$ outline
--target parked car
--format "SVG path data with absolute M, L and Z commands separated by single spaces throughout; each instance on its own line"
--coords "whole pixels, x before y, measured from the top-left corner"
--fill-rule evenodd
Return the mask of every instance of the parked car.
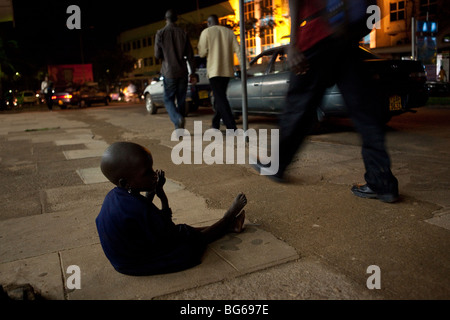
M 52 100 L 62 109 L 65 109 L 69 106 L 74 106 L 83 107 L 90 106 L 93 104 L 100 104 L 108 105 L 111 99 L 107 93 L 99 89 L 98 84 L 96 83 L 87 83 L 80 87 L 56 88 L 52 96 Z
M 197 56 L 195 57 L 196 69 L 195 73 L 196 77 L 196 80 L 188 84 L 186 99 L 186 113 L 196 111 L 201 106 L 209 106 L 210 104 L 211 89 L 207 75 L 206 64 L 206 58 L 201 58 Z M 152 82 L 144 89 L 143 95 L 145 99 L 145 105 L 148 112 L 152 114 L 156 114 L 159 107 L 164 107 L 164 93 L 163 76 L 154 78 Z
M 423 65 L 417 61 L 391 60 L 379 58 L 369 51 L 360 47 L 361 54 L 371 73 L 380 95 L 385 95 L 385 105 L 379 106 L 385 109 L 385 120 L 388 121 L 392 115 L 399 114 L 424 105 L 428 98 L 426 86 L 426 76 Z M 289 70 L 287 62 L 287 46 L 281 46 L 266 50 L 252 60 L 247 71 L 248 114 L 277 115 L 281 113 L 289 82 Z M 318 121 L 325 116 L 347 116 L 348 114 L 343 98 L 337 86 L 333 85 L 326 90 L 321 104 L 318 108 Z M 242 113 L 242 91 L 240 75 L 238 72 L 237 77 L 231 80 L 227 90 L 227 95 L 233 112 L 238 115 Z
M 17 97 L 18 101 L 19 104 L 22 105 L 28 104 L 33 105 L 38 103 L 38 99 L 36 95 L 33 91 L 27 90 L 20 92 Z

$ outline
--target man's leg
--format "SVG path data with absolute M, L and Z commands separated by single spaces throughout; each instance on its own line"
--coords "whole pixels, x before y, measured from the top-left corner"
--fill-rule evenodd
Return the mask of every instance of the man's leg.
M 175 100 L 177 92 L 177 83 L 178 83 L 177 79 L 164 78 L 164 104 L 167 111 L 169 115 L 170 119 L 174 124 L 177 130 L 183 122 L 182 117 L 179 113 L 175 104 Z
M 320 81 L 320 72 L 313 69 L 304 75 L 296 75 L 291 73 L 290 82 L 282 115 L 280 117 L 279 125 L 280 131 L 279 154 L 279 167 L 278 176 L 282 177 L 286 169 L 292 161 L 295 155 L 300 148 L 305 138 L 310 131 L 317 120 L 317 107 L 320 103 L 325 89 Z
M 378 198 L 386 198 L 382 201 L 392 202 L 396 201 L 398 196 L 398 181 L 392 173 L 390 158 L 387 152 L 385 144 L 385 136 L 383 118 L 383 106 L 382 102 L 375 93 L 367 73 L 365 73 L 363 62 L 357 59 L 356 47 L 344 55 L 346 57 L 341 66 L 341 72 L 338 81 L 338 86 L 343 96 L 351 115 L 352 121 L 356 129 L 360 133 L 362 140 L 362 155 L 365 167 L 365 178 L 368 188 L 353 191 L 357 196 L 359 191 L 362 196 Z M 375 194 L 370 194 L 371 190 Z
M 177 104 L 178 112 L 183 118 L 183 124 L 184 122 L 184 117 L 186 114 L 186 93 L 187 95 L 188 82 L 187 78 L 180 78 L 178 79 L 177 92 L 176 96 L 177 98 Z M 184 128 L 184 123 L 183 126 Z
M 214 77 L 209 79 L 212 91 L 213 91 L 215 104 L 216 114 L 213 119 L 213 127 L 219 130 L 220 126 L 220 117 L 221 117 L 227 129 L 231 129 L 236 130 L 237 128 L 236 123 L 227 98 L 226 92 L 230 78 L 226 77 Z

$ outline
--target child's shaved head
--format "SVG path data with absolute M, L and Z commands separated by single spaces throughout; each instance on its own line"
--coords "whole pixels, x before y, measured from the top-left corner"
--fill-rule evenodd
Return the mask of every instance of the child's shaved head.
M 101 170 L 105 177 L 115 185 L 125 187 L 121 181 L 129 181 L 143 165 L 149 161 L 153 162 L 150 151 L 138 144 L 130 142 L 115 142 L 106 149 L 101 160 Z

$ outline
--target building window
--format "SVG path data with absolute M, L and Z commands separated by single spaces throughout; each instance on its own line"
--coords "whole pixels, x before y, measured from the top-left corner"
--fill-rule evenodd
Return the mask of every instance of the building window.
M 260 10 L 261 8 L 261 17 L 264 18 L 268 16 L 273 16 L 273 10 L 274 12 L 273 4 L 273 0 L 262 0 Z
M 437 13 L 437 0 L 420 0 L 420 16 L 422 17 L 426 17 L 428 13 L 428 15 L 436 15 Z
M 246 1 L 248 2 L 244 3 L 244 16 L 246 21 L 249 21 L 255 18 L 255 6 L 254 1 Z
M 256 33 L 254 29 L 253 29 L 246 32 L 246 46 L 248 51 L 248 55 L 250 59 L 254 57 L 256 54 L 256 37 L 255 35 Z
M 147 40 L 148 46 L 152 46 L 152 42 L 153 43 L 152 37 L 148 37 Z
M 261 33 L 260 36 L 261 40 L 262 50 L 265 50 L 270 48 L 274 46 L 274 29 L 269 27 L 261 29 Z
M 251 29 L 246 32 L 246 44 L 248 56 L 251 60 L 256 54 L 256 33 L 254 29 Z M 255 2 L 252 0 L 245 0 L 244 7 L 244 15 L 246 23 L 253 22 L 255 19 Z
M 391 22 L 403 20 L 405 19 L 405 1 L 400 1 L 396 2 L 390 3 L 390 20 Z
M 128 43 L 124 43 L 123 46 L 123 50 L 124 52 L 128 52 L 132 49 L 131 48 L 130 42 L 126 42 Z
M 147 40 L 148 39 L 144 38 L 142 40 L 142 45 L 143 47 L 147 47 Z

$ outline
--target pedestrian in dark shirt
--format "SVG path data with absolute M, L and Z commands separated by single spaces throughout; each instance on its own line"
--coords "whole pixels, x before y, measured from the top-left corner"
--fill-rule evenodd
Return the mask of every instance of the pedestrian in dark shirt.
M 165 15 L 166 21 L 166 27 L 157 31 L 155 39 L 155 57 L 162 60 L 162 64 L 161 73 L 164 78 L 164 104 L 171 120 L 174 124 L 176 129 L 180 128 L 184 128 L 185 121 L 184 117 L 186 112 L 185 102 L 188 85 L 188 77 L 189 73 L 187 68 L 186 59 L 190 66 L 191 74 L 194 73 L 195 68 L 194 55 L 192 47 L 186 32 L 176 25 L 177 15 L 173 10 L 168 10 Z M 177 102 L 175 105 L 175 99 Z
M 360 19 L 359 16 L 365 15 L 368 4 L 376 1 L 303 0 L 289 0 L 291 16 L 291 38 L 288 55 L 291 73 L 285 106 L 280 121 L 279 171 L 268 176 L 277 181 L 283 181 L 285 172 L 315 121 L 318 107 L 325 91 L 331 84 L 337 84 L 342 94 L 354 125 L 362 138 L 362 155 L 365 167 L 365 184 L 353 186 L 351 190 L 357 197 L 380 199 L 385 202 L 394 202 L 398 200 L 398 181 L 392 173 L 390 159 L 386 150 L 383 118 L 379 112 L 383 109 L 371 84 L 369 75 L 362 61 L 359 51 L 359 39 L 370 31 L 366 26 L 366 18 Z M 258 170 L 265 170 L 266 165 L 259 163 L 256 166 Z
M 184 224 L 174 224 L 167 197 L 163 189 L 166 179 L 163 171 L 154 171 L 152 155 L 146 148 L 131 142 L 116 142 L 107 148 L 101 160 L 101 169 L 103 173 L 116 187 L 109 192 L 105 198 L 100 212 L 96 220 L 96 224 L 101 244 L 105 254 L 114 268 L 120 273 L 137 276 L 176 272 L 192 267 L 201 263 L 201 258 L 208 243 L 213 242 L 229 232 L 242 232 L 245 218 L 245 213 L 243 209 L 247 202 L 245 195 L 241 193 L 237 195 L 234 201 L 221 220 L 208 227 L 197 228 Z M 152 202 L 155 195 L 160 199 L 161 209 L 157 208 Z

